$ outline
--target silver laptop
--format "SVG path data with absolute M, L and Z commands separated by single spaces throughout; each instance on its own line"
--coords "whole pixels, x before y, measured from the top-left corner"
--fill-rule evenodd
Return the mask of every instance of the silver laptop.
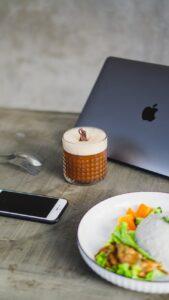
M 110 57 L 106 61 L 96 82 L 76 125 L 79 126 L 90 126 L 102 128 L 107 133 L 109 141 L 108 154 L 109 158 L 115 160 L 158 173 L 169 176 L 169 67 L 153 64 L 134 61 Z

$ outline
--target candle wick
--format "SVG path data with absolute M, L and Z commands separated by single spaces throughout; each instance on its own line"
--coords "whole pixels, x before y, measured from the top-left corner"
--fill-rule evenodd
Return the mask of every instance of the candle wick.
M 86 131 L 82 128 L 81 127 L 78 131 L 80 135 L 79 141 L 87 141 L 88 140 L 87 137 Z

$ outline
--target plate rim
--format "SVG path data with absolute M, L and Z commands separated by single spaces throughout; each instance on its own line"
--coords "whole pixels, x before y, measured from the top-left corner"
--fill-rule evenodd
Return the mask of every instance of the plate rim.
M 157 294 L 169 294 L 169 286 L 164 284 L 166 283 L 164 282 L 158 282 L 158 285 L 150 281 L 145 282 L 140 280 L 136 280 L 122 276 L 119 275 L 114 273 L 110 273 L 106 269 L 102 268 L 98 265 L 91 259 L 89 258 L 79 245 L 77 245 L 81 256 L 90 269 L 100 277 L 105 280 L 114 285 L 127 289 L 134 291 L 146 293 Z M 100 272 L 98 273 L 96 269 L 100 270 L 99 269 L 100 267 L 102 271 L 100 274 Z M 103 273 L 110 275 L 111 274 L 111 276 L 104 276 Z M 115 277 L 115 280 L 112 280 L 111 277 Z M 93 264 L 95 268 L 92 267 L 92 263 Z
M 77 245 L 80 253 L 83 259 L 84 259 L 81 253 L 81 251 L 82 251 L 89 261 L 97 267 L 102 273 L 104 269 L 104 272 L 108 274 L 107 275 L 115 277 L 121 279 L 123 282 L 125 279 L 126 284 L 131 285 L 135 284 L 138 286 L 142 285 L 147 289 L 149 290 L 151 284 L 150 294 L 151 293 L 152 293 L 151 289 L 155 288 L 156 291 L 157 286 L 165 289 L 166 287 L 168 288 L 168 292 L 166 293 L 169 293 L 169 282 L 163 281 L 148 281 L 138 280 L 126 277 L 109 271 L 105 269 L 100 266 L 90 257 L 88 255 L 85 251 L 81 245 L 79 237 L 79 233 L 80 227 L 83 221 L 83 220 L 91 210 L 95 209 L 96 207 L 105 202 L 116 199 L 118 197 L 132 195 L 136 194 L 135 195 L 143 193 L 148 195 L 149 194 L 160 194 L 165 195 L 169 197 L 169 193 L 165 192 L 154 192 L 140 191 L 138 192 L 132 192 L 120 194 L 113 196 L 112 196 L 101 201 L 90 208 L 82 217 L 78 226 L 77 233 Z M 89 266 L 98 276 L 99 276 L 107 280 L 105 277 L 103 277 L 94 270 Z M 139 289 L 139 291 L 141 291 L 145 292 L 143 287 L 143 289 Z M 132 288 L 129 287 L 125 287 L 130 289 Z M 118 285 L 122 287 L 124 286 L 122 285 Z M 108 281 L 112 283 L 114 282 Z M 132 289 L 134 290 L 136 290 L 137 289 Z M 142 287 L 143 286 L 139 287 L 142 288 Z

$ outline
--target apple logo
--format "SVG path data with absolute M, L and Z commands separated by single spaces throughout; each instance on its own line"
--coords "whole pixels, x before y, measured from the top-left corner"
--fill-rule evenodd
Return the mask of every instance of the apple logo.
M 155 104 L 151 107 L 149 106 L 145 107 L 142 113 L 142 118 L 143 120 L 152 121 L 155 119 L 155 113 L 158 111 L 157 104 Z

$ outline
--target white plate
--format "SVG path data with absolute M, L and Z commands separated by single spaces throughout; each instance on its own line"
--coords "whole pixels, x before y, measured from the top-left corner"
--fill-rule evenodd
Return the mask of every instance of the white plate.
M 169 282 L 162 281 L 150 282 L 146 282 L 144 281 L 131 279 L 118 275 L 106 270 L 95 263 L 94 256 L 98 251 L 108 240 L 110 236 L 113 231 L 114 227 L 117 222 L 117 218 L 125 213 L 128 207 L 136 208 L 139 204 L 144 203 L 149 205 L 155 207 L 161 206 L 164 212 L 169 210 L 169 193 L 140 192 L 138 193 L 131 193 L 120 195 L 113 197 L 101 202 L 89 210 L 82 219 L 79 225 L 78 230 L 78 247 L 81 254 L 83 258 L 89 267 L 100 276 L 110 282 L 119 286 L 133 290 L 141 292 L 163 294 L 169 293 Z

